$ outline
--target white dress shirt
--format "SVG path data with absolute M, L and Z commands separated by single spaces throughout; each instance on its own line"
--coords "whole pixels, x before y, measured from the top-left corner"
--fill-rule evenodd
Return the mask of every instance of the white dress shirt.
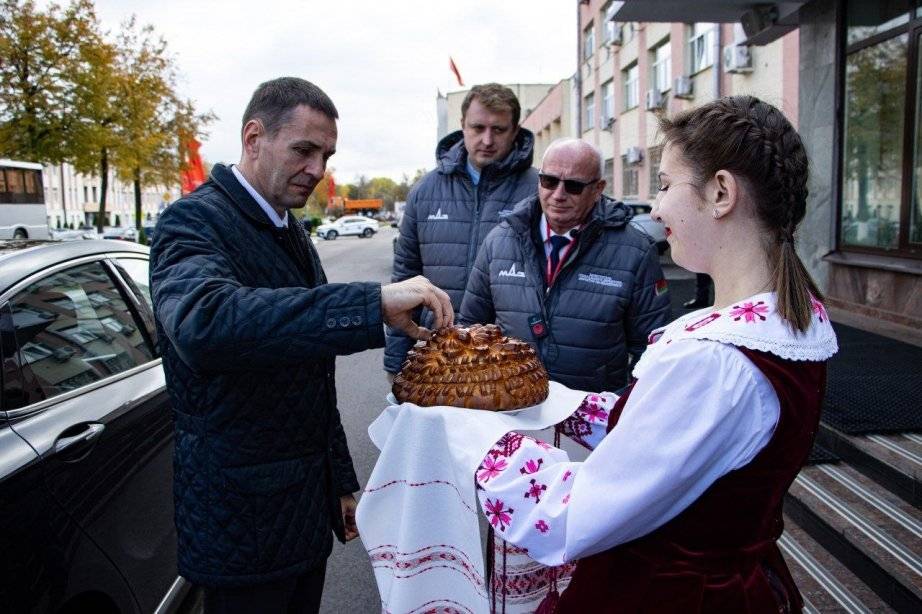
M 288 219 L 287 210 L 281 218 L 276 211 L 250 184 L 239 170 L 236 165 L 232 165 L 231 170 L 241 184 L 260 206 L 269 218 L 272 223 L 278 228 L 287 228 L 288 224 Z

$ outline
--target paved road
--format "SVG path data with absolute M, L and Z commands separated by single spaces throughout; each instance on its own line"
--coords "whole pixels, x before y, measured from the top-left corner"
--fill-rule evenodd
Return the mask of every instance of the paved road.
M 378 456 L 378 451 L 368 438 L 367 427 L 385 406 L 385 397 L 388 387 L 383 370 L 383 350 L 378 349 L 337 358 L 337 379 L 338 401 L 352 456 L 360 484 L 365 486 Z M 380 611 L 380 602 L 372 570 L 365 550 L 358 539 L 344 545 L 335 542 L 333 553 L 329 561 L 321 611 L 325 613 L 374 613 Z M 389 282 L 392 263 L 392 240 L 396 230 L 387 227 L 370 239 L 342 237 L 334 241 L 318 240 L 317 247 L 330 282 L 367 281 Z

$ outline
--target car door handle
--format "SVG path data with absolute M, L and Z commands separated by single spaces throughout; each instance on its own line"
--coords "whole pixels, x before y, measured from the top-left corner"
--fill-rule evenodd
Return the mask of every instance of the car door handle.
M 105 428 L 105 425 L 100 423 L 86 423 L 68 429 L 55 441 L 54 448 L 54 453 L 61 453 L 78 444 L 92 441 L 100 435 Z M 72 434 L 68 433 L 76 428 L 80 428 L 79 432 Z

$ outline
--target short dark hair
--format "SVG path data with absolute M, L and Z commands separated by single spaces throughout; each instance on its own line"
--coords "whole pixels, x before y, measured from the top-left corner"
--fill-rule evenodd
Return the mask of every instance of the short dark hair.
M 288 118 L 292 110 L 300 105 L 305 105 L 323 114 L 332 120 L 338 119 L 338 113 L 332 101 L 326 93 L 313 83 L 297 77 L 282 77 L 261 83 L 254 92 L 243 115 L 242 127 L 255 118 L 261 121 L 270 137 L 274 137 Z
M 511 113 L 514 128 L 518 126 L 521 113 L 520 104 L 514 92 L 506 86 L 496 83 L 488 83 L 474 86 L 466 96 L 462 103 L 461 110 L 463 120 L 472 101 L 476 99 L 485 107 L 495 113 L 507 111 Z

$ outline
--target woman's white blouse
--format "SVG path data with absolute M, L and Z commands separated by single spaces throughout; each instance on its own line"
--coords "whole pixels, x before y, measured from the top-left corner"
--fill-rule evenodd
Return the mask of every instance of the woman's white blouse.
M 806 334 L 794 334 L 774 311 L 774 294 L 763 294 L 719 312 L 701 311 L 690 314 L 651 335 L 652 342 L 634 370 L 636 381 L 615 430 L 605 436 L 609 413 L 618 397 L 608 393 L 589 395 L 564 426 L 564 433 L 594 450 L 584 462 L 571 462 L 564 451 L 516 433 L 509 433 L 493 446 L 476 473 L 479 499 L 485 515 L 500 537 L 528 550 L 529 556 L 546 565 L 555 565 L 597 553 L 647 534 L 677 516 L 720 477 L 749 463 L 771 438 L 779 416 L 779 401 L 769 381 L 736 346 L 741 345 L 790 359 L 819 360 L 830 357 L 837 349 L 835 337 L 821 304 L 814 304 L 814 322 Z

